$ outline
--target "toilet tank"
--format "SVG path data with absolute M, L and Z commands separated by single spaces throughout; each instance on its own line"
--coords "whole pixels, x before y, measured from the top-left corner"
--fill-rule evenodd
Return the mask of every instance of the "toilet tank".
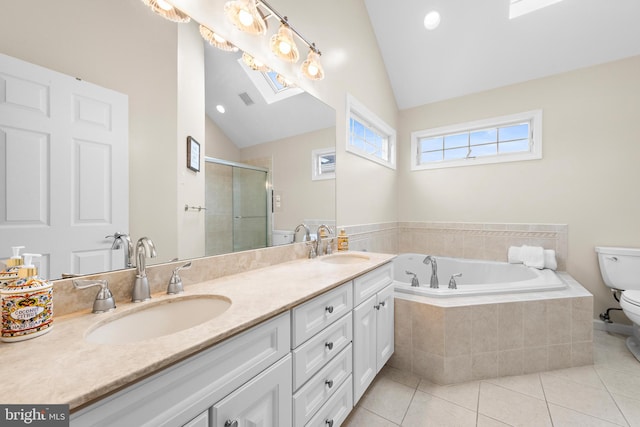
M 273 246 L 288 244 L 293 243 L 294 235 L 293 231 L 287 230 L 273 230 Z
M 636 248 L 604 247 L 596 247 L 595 249 L 598 255 L 599 266 L 603 280 L 608 287 L 623 290 L 640 290 L 640 249 Z

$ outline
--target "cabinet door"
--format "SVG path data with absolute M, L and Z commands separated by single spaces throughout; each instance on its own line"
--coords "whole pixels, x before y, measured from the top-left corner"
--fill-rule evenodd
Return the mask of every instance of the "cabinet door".
M 292 423 L 292 373 L 291 356 L 288 355 L 268 369 L 213 406 L 213 415 L 214 427 L 247 426 L 276 427 L 290 427 Z
M 376 370 L 378 373 L 393 353 L 394 349 L 394 286 L 390 285 L 377 294 L 377 322 L 376 363 L 377 365 Z
M 209 410 L 206 410 L 200 414 L 192 420 L 183 426 L 184 427 L 209 427 Z
M 353 379 L 354 383 L 353 392 L 353 400 L 355 405 L 374 378 L 377 372 L 376 355 L 376 319 L 377 315 L 375 294 L 353 310 Z

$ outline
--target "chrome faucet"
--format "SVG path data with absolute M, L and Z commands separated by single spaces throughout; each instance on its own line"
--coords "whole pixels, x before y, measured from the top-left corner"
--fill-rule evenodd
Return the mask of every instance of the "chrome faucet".
M 448 287 L 450 289 L 457 289 L 457 283 L 455 279 L 462 276 L 462 273 L 457 273 L 451 275 Z
M 420 287 L 419 280 L 416 274 L 408 270 L 404 272 L 408 275 L 412 275 L 411 284 L 412 287 Z
M 316 234 L 316 251 L 318 255 L 321 255 L 328 252 L 323 248 L 322 243 L 321 233 L 322 229 L 326 230 L 327 233 L 330 237 L 333 233 L 332 231 L 326 224 L 322 224 L 318 226 Z M 329 239 L 329 243 L 330 245 L 330 241 Z
M 115 300 L 108 286 L 108 280 L 97 280 L 79 279 L 77 280 L 73 280 L 73 284 L 76 289 L 83 289 L 96 286 L 100 286 L 100 289 L 95 298 L 92 311 L 94 313 L 102 313 L 114 310 L 116 307 Z
M 167 294 L 176 294 L 183 293 L 184 291 L 182 280 L 178 274 L 179 271 L 188 269 L 192 267 L 192 262 L 190 261 L 185 264 L 174 269 L 167 288 Z
M 116 250 L 123 248 L 124 250 L 124 260 L 125 268 L 132 268 L 133 266 L 132 260 L 133 254 L 133 245 L 129 235 L 124 233 L 115 232 L 114 235 L 105 236 L 105 238 L 114 238 L 114 240 L 111 249 Z
M 435 258 L 431 256 L 426 256 L 424 260 L 423 261 L 424 264 L 431 264 L 432 268 L 432 273 L 430 279 L 430 288 L 438 288 L 439 284 L 437 274 L 437 263 Z
M 305 232 L 305 236 L 303 240 L 304 241 L 309 241 L 311 240 L 310 235 L 310 230 L 308 226 L 306 224 L 302 223 L 297 226 L 296 227 L 294 231 L 294 243 L 296 235 L 301 228 L 304 228 Z
M 146 237 L 142 237 L 137 242 L 136 247 L 137 269 L 136 279 L 134 285 L 132 293 L 132 302 L 140 302 L 148 300 L 151 298 L 149 285 L 147 276 L 146 275 L 146 257 L 148 256 L 152 258 L 156 256 L 156 250 L 152 240 Z

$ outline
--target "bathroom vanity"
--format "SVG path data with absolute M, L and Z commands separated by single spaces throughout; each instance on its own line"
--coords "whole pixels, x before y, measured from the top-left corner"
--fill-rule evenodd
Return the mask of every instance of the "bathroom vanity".
M 393 351 L 393 300 L 384 299 L 392 278 L 391 255 L 367 253 L 356 259 L 320 257 L 312 260 L 297 260 L 189 286 L 184 295 L 217 296 L 231 301 L 229 308 L 214 319 L 173 334 L 121 344 L 86 342 L 87 334 L 104 324 L 117 319 L 145 304 L 123 304 L 114 312 L 98 316 L 84 312 L 56 319 L 56 329 L 46 336 L 3 349 L 7 356 L 1 369 L 9 379 L 7 386 L 16 391 L 13 403 L 68 403 L 71 408 L 71 425 L 228 426 L 255 424 L 278 426 L 340 425 L 352 409 L 357 384 L 356 401 Z M 7 372 L 34 363 L 35 350 L 54 358 L 59 368 L 52 372 L 47 387 L 33 393 L 21 378 L 12 377 Z M 156 303 L 172 296 L 154 295 L 151 301 Z

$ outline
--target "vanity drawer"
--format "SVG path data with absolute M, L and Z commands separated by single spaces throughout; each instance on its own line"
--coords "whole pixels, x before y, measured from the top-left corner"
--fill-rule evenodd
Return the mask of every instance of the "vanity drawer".
M 295 391 L 300 387 L 352 341 L 352 315 L 350 311 L 349 313 L 322 331 L 302 345 L 292 351 L 293 357 L 293 387 Z
M 352 385 L 352 378 L 350 376 L 320 410 L 316 414 L 305 427 L 336 427 L 341 425 L 345 420 L 353 408 Z
M 354 284 L 354 306 L 358 305 L 388 285 L 393 282 L 393 267 L 392 263 L 387 263 L 353 280 Z
M 346 348 L 307 382 L 293 397 L 293 417 L 295 426 L 302 426 L 306 424 L 315 413 L 338 389 L 343 382 L 351 375 L 352 369 L 352 346 L 350 343 Z
M 310 301 L 299 306 L 293 309 L 292 314 L 292 348 L 295 348 L 329 325 L 339 319 L 353 308 L 353 299 L 352 282 L 350 281 L 333 290 L 319 296 Z

